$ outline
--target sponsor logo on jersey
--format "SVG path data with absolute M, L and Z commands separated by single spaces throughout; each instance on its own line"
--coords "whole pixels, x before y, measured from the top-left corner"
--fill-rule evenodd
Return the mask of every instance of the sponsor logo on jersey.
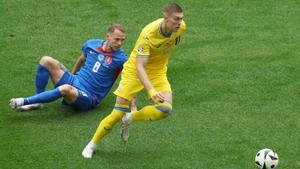
M 95 54 L 97 53 L 92 50 L 90 50 L 89 53 L 93 55 L 94 54 Z

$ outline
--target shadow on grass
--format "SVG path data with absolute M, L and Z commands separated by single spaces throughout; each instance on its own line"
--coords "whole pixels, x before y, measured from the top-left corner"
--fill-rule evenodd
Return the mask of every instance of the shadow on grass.
M 160 153 L 159 155 L 158 152 L 154 150 L 152 151 L 148 149 L 146 150 L 135 149 L 131 147 L 130 149 L 126 148 L 126 145 L 122 151 L 115 150 L 111 149 L 113 150 L 104 149 L 106 150 L 97 149 L 93 157 L 98 160 L 99 159 L 106 161 L 106 160 L 110 162 L 114 161 L 114 165 L 115 164 L 123 166 L 122 165 L 130 164 L 130 161 L 138 161 L 142 162 L 150 160 L 148 159 L 154 160 L 162 158 Z
M 74 120 L 78 119 L 79 120 L 88 120 L 97 116 L 97 119 L 99 119 L 98 114 L 100 114 L 100 118 L 102 118 L 108 114 L 109 110 L 105 109 L 100 106 L 96 108 L 91 110 L 83 111 L 76 110 L 70 107 L 57 105 L 58 104 L 48 104 L 50 105 L 46 105 L 43 109 L 28 111 L 22 111 L 24 112 L 11 110 L 12 112 L 5 118 L 6 123 L 32 123 L 41 124 L 57 122 L 63 121 Z
M 167 167 L 162 167 L 160 163 L 164 163 L 164 157 L 167 157 L 171 155 L 161 151 L 157 151 L 157 149 L 150 150 L 147 148 L 143 149 L 137 148 L 141 146 L 135 147 L 130 146 L 130 148 L 125 146 L 124 145 L 124 149 L 120 149 L 116 150 L 116 148 L 112 147 L 109 150 L 107 146 L 104 150 L 99 147 L 96 151 L 92 159 L 85 159 L 81 157 L 78 157 L 78 161 L 77 166 L 84 166 L 84 168 L 95 168 L 95 166 L 97 166 L 96 168 L 152 168 L 169 168 Z

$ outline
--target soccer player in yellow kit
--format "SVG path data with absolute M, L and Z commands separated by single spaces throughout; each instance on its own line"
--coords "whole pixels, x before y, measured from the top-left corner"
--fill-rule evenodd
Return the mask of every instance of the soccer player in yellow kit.
M 171 114 L 172 108 L 172 93 L 170 85 L 167 78 L 167 68 L 168 60 L 172 52 L 178 45 L 182 35 L 185 31 L 186 27 L 183 18 L 183 12 L 181 7 L 175 3 L 170 3 L 164 6 L 163 18 L 158 19 L 144 27 L 137 41 L 128 61 L 124 65 L 119 86 L 114 93 L 117 95 L 116 103 L 112 112 L 101 121 L 91 141 L 87 144 L 82 153 L 83 157 L 87 158 L 91 158 L 97 145 L 103 137 L 111 131 L 113 127 L 118 121 L 122 120 L 121 138 L 126 142 L 128 138 L 128 130 L 129 124 L 133 121 L 149 121 L 159 120 L 164 118 Z M 154 105 L 149 105 L 144 107 L 139 111 L 128 113 L 132 99 L 144 88 L 147 90 L 148 94 Z

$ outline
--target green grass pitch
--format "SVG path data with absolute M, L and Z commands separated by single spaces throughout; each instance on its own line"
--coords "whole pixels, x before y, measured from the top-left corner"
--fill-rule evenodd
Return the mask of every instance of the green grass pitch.
M 9 109 L 8 100 L 13 97 L 29 96 L 34 93 L 34 81 L 37 64 L 41 56 L 48 55 L 55 57 L 70 69 L 80 54 L 82 45 L 88 38 L 104 38 L 108 23 L 119 22 L 127 27 L 127 38 L 123 49 L 129 54 L 141 29 L 148 23 L 161 16 L 162 7 L 167 1 L 160 0 L 154 1 L 138 0 L 132 1 L 112 0 L 0 0 L 0 160 L 0 169 L 39 169 L 110 168 L 158 169 L 173 168 L 220 169 L 254 169 L 254 155 L 261 148 L 271 148 L 278 152 L 280 160 L 278 168 L 285 169 L 299 169 L 300 141 L 300 33 L 300 9 L 298 0 L 273 1 L 269 0 L 254 0 L 250 1 L 236 0 L 219 1 L 215 0 L 177 0 L 183 6 L 187 30 L 178 49 L 170 59 L 168 76 L 172 85 L 174 97 L 173 115 L 161 121 L 144 123 L 139 121 L 131 126 L 131 135 L 128 143 L 124 144 L 119 137 L 119 124 L 114 128 L 113 132 L 100 143 L 93 159 L 88 160 L 81 158 L 81 151 L 92 136 L 101 119 L 110 113 L 116 97 L 111 92 L 97 109 L 85 112 L 77 112 L 70 109 L 61 108 L 60 101 L 47 104 L 44 109 L 30 112 L 19 112 Z M 142 93 L 139 97 L 139 108 L 149 103 Z

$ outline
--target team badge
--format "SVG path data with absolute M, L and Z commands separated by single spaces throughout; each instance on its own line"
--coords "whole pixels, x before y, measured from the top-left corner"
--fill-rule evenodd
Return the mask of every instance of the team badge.
M 144 46 L 140 45 L 138 47 L 138 52 L 140 52 L 140 53 L 144 51 L 143 47 Z
M 106 56 L 105 61 L 105 65 L 107 65 L 111 64 L 112 60 L 112 57 L 110 56 Z
M 100 54 L 98 56 L 98 60 L 101 61 L 104 59 L 104 55 Z

